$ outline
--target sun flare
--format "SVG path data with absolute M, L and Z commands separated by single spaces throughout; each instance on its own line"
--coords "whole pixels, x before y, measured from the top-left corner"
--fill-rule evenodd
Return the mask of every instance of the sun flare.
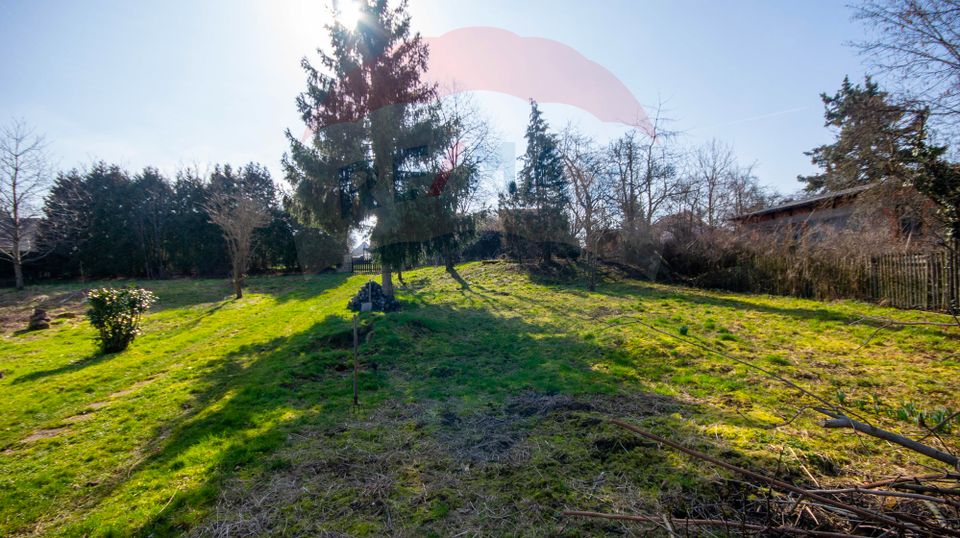
M 362 15 L 361 3 L 357 0 L 341 0 L 335 4 L 336 16 L 339 22 L 348 29 L 354 29 L 361 19 Z

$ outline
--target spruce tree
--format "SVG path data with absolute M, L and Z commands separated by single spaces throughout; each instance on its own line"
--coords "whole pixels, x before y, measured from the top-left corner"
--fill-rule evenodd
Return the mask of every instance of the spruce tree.
M 555 244 L 571 242 L 570 226 L 566 211 L 569 201 L 568 185 L 564 172 L 557 136 L 551 132 L 536 102 L 531 99 L 531 113 L 525 136 L 527 145 L 525 153 L 521 158 L 523 165 L 519 175 L 519 183 L 514 191 L 521 211 L 527 215 L 521 219 L 522 233 L 531 241 L 539 246 L 542 262 L 550 263 Z
M 302 63 L 307 75 L 307 90 L 298 97 L 298 107 L 303 120 L 314 132 L 308 144 L 302 143 L 288 131 L 291 152 L 284 159 L 287 178 L 294 187 L 293 211 L 304 224 L 316 226 L 333 235 L 343 235 L 375 217 L 371 240 L 382 262 L 384 293 L 393 296 L 392 271 L 418 252 L 419 231 L 410 227 L 419 224 L 409 201 L 421 194 L 417 185 L 409 185 L 403 170 L 425 166 L 432 159 L 431 136 L 433 118 L 428 104 L 435 100 L 435 87 L 420 80 L 427 67 L 428 49 L 418 33 L 412 33 L 405 0 L 395 8 L 389 7 L 387 0 L 365 0 L 359 5 L 361 16 L 356 28 L 348 28 L 338 21 L 327 27 L 330 34 L 330 52 L 319 51 L 321 67 L 316 69 L 305 58 Z
M 835 143 L 820 146 L 805 153 L 822 172 L 814 175 L 797 177 L 809 192 L 834 191 L 883 181 L 889 179 L 905 180 L 910 175 L 909 164 L 911 149 L 923 127 L 925 115 L 892 103 L 887 93 L 867 76 L 863 86 L 852 84 L 846 77 L 839 91 L 833 96 L 821 94 L 825 109 L 825 126 L 836 130 L 837 136 Z

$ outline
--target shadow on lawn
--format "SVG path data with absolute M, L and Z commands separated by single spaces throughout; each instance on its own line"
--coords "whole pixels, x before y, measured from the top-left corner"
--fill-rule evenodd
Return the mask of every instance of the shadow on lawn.
M 783 307 L 743 300 L 729 296 L 734 292 L 677 287 L 668 291 L 648 285 L 647 281 L 630 279 L 613 282 L 605 282 L 598 285 L 594 292 L 618 298 L 653 298 L 663 300 L 670 299 L 703 306 L 711 306 L 736 310 L 750 310 L 761 313 L 812 321 L 829 322 L 848 325 L 860 325 L 876 329 L 880 328 L 894 332 L 906 329 L 926 335 L 960 339 L 960 333 L 950 328 L 919 325 L 891 325 L 866 315 L 844 313 L 834 308 L 825 307 L 815 308 L 793 307 Z M 533 272 L 527 275 L 531 281 L 549 287 L 555 292 L 566 293 L 581 297 L 588 297 L 586 282 L 579 278 L 557 279 L 544 278 Z M 514 297 L 531 304 L 550 308 L 544 303 L 528 296 L 514 295 Z M 783 296 L 783 300 L 793 300 L 798 298 Z M 491 291 L 479 285 L 480 290 Z
M 74 372 L 103 362 L 116 356 L 116 353 L 105 353 L 95 352 L 87 356 L 52 369 L 36 371 L 13 379 L 12 384 L 18 384 L 37 380 L 52 376 Z
M 179 279 L 173 280 L 136 281 L 136 284 L 155 292 L 158 296 L 158 303 L 152 310 L 159 311 L 174 308 L 180 308 L 209 303 L 222 303 L 233 300 L 233 292 L 229 279 Z M 340 273 L 325 273 L 323 274 L 309 274 L 273 276 L 256 276 L 248 278 L 244 293 L 255 294 L 266 294 L 281 302 L 307 299 L 343 283 L 353 275 Z
M 273 295 L 277 301 L 305 300 L 338 286 L 347 280 L 350 275 L 339 274 L 327 275 L 293 275 L 286 277 L 274 277 L 270 279 L 255 279 L 247 289 L 248 293 Z M 199 304 L 214 303 L 212 306 L 186 324 L 179 328 L 181 332 L 195 327 L 230 303 L 233 299 L 213 298 L 222 295 L 217 289 L 219 285 L 210 285 L 212 281 L 198 281 L 196 286 L 183 286 L 182 282 L 171 288 L 179 291 L 172 293 L 168 290 L 164 291 L 163 284 L 174 281 L 154 281 L 160 285 L 157 292 L 166 296 L 166 301 L 161 297 L 160 307 L 153 310 L 158 311 L 173 308 L 181 308 Z M 96 352 L 88 356 L 51 369 L 32 372 L 14 379 L 13 383 L 18 384 L 76 371 L 99 364 L 115 357 L 116 353 L 102 353 Z M 272 282 L 278 278 L 291 279 L 280 282 Z M 150 289 L 149 282 L 142 284 Z
M 153 444 L 144 451 L 152 455 L 99 492 L 100 498 L 147 469 L 176 471 L 181 456 L 214 436 L 228 440 L 224 450 L 211 456 L 209 476 L 199 487 L 177 493 L 160 513 L 138 531 L 146 536 L 182 532 L 196 523 L 197 514 L 208 514 L 225 484 L 237 475 L 265 480 L 286 464 L 272 455 L 294 439 L 322 435 L 350 434 L 346 425 L 359 416 L 352 409 L 351 360 L 351 330 L 347 319 L 332 315 L 302 333 L 238 350 L 220 359 L 219 365 L 197 384 L 210 387 L 194 397 L 186 413 L 155 432 Z M 610 403 L 620 398 L 645 399 L 642 383 L 613 376 L 590 367 L 599 358 L 628 367 L 630 356 L 559 332 L 555 328 L 494 316 L 485 310 L 411 304 L 409 309 L 394 315 L 372 315 L 373 329 L 361 348 L 363 367 L 360 377 L 361 417 L 388 402 L 486 403 L 501 407 L 510 396 L 522 393 L 579 395 L 588 401 L 598 394 L 608 394 Z M 537 496 L 537 510 L 557 528 L 556 514 L 572 501 L 561 472 L 549 477 L 549 490 Z M 389 528 L 391 518 L 409 517 L 370 505 L 356 506 L 348 493 L 340 497 L 340 511 Z M 650 460 L 650 446 L 630 440 L 631 435 L 618 435 L 603 451 L 643 449 L 648 455 L 636 454 L 634 460 L 659 465 L 656 476 L 663 475 L 671 465 L 663 453 Z M 674 432 L 680 427 L 678 417 L 662 416 L 654 420 Z M 608 528 L 612 523 L 575 522 L 580 528 L 595 529 Z M 689 407 L 676 401 L 659 396 L 655 397 L 673 410 Z M 449 460 L 437 464 L 448 467 L 451 477 L 464 471 Z M 600 446 L 590 432 L 566 431 L 567 437 L 581 435 Z M 608 452 L 600 451 L 590 465 L 603 465 Z M 559 463 L 576 471 L 583 462 L 568 461 Z M 517 508 L 526 500 L 512 498 L 502 500 Z M 520 474 L 529 465 L 500 471 Z M 321 468 L 333 462 L 316 461 L 311 468 Z
M 389 402 L 437 403 L 459 409 L 483 404 L 495 410 L 508 407 L 507 400 L 518 393 L 563 394 L 596 403 L 591 413 L 631 418 L 629 409 L 639 409 L 648 397 L 687 416 L 696 412 L 689 404 L 650 394 L 643 381 L 611 374 L 592 366 L 600 360 L 627 370 L 639 358 L 565 333 L 561 327 L 531 323 L 519 317 L 501 317 L 487 310 L 502 300 L 494 293 L 457 292 L 477 299 L 477 308 L 460 308 L 426 303 L 414 297 L 399 314 L 368 315 L 374 326 L 361 346 L 363 366 L 360 376 L 361 407 L 358 414 L 352 407 L 352 330 L 347 318 L 331 315 L 301 333 L 243 347 L 222 357 L 194 383 L 202 389 L 183 405 L 185 412 L 153 431 L 150 442 L 138 451 L 149 456 L 92 489 L 84 503 L 90 511 L 127 483 L 133 484 L 159 474 L 173 476 L 186 465 L 184 458 L 197 458 L 197 451 L 211 451 L 204 457 L 206 480 L 193 488 L 177 490 L 156 516 L 138 529 L 138 534 L 159 536 L 182 532 L 210 515 L 224 485 L 238 475 L 266 481 L 283 464 L 275 453 L 305 435 L 354 435 L 346 425 L 372 413 Z M 686 474 L 654 447 L 639 443 L 629 435 L 615 434 L 594 419 L 557 433 L 593 447 L 588 459 L 550 462 L 571 473 L 602 472 L 612 451 L 632 454 L 626 477 L 644 481 L 644 471 L 657 478 L 674 471 Z M 350 275 L 321 275 L 276 283 L 251 281 L 250 292 L 272 294 L 280 300 L 305 299 L 344 282 Z M 557 529 L 557 513 L 581 498 L 570 493 L 564 474 L 551 471 L 535 502 L 542 519 Z M 341 495 L 342 511 L 360 510 L 363 516 L 386 526 L 392 516 L 380 508 L 352 507 L 350 495 Z M 677 414 L 645 418 L 662 430 L 692 436 Z M 33 379 L 82 368 L 111 357 L 103 354 L 53 370 L 29 375 Z M 526 466 L 501 469 L 505 487 L 531 480 Z M 743 417 L 714 410 L 712 415 L 729 424 L 745 424 Z M 570 522 L 580 529 L 602 530 L 618 523 Z M 453 475 L 464 474 L 463 469 L 446 460 L 437 464 Z M 525 501 L 519 497 L 503 500 L 518 510 Z M 620 400 L 638 402 L 635 407 L 609 404 Z M 593 500 L 579 508 L 605 508 Z M 527 521 L 519 510 L 509 522 Z M 185 295 L 176 305 L 184 306 L 190 302 Z M 131 529 L 117 528 L 113 531 L 127 534 Z

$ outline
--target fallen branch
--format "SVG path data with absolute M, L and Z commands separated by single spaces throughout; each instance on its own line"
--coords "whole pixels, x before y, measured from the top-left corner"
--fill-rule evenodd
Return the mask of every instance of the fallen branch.
M 817 394 L 774 372 L 747 360 L 736 357 L 728 353 L 710 347 L 701 342 L 681 337 L 656 327 L 636 317 L 630 317 L 627 321 L 613 324 L 608 323 L 606 328 L 618 328 L 629 323 L 635 323 L 649 330 L 708 352 L 758 371 L 766 376 L 783 384 L 805 395 L 830 408 L 840 410 L 834 404 Z
M 947 453 L 905 437 L 855 420 L 831 410 L 822 408 L 816 408 L 817 411 L 832 418 L 823 422 L 822 426 L 826 428 L 849 428 L 864 434 L 891 442 L 947 464 L 956 469 L 960 469 L 960 458 L 951 454 Z
M 952 473 L 939 473 L 914 476 L 902 476 L 881 480 L 857 486 L 865 489 L 905 483 L 912 483 L 917 484 L 926 481 L 960 480 L 960 474 Z
M 931 436 L 936 435 L 936 432 L 955 418 L 960 417 L 960 411 L 956 411 L 942 420 L 937 424 L 931 428 L 929 428 L 929 433 L 919 440 L 922 441 Z
M 890 487 L 909 490 L 920 493 L 934 493 L 940 495 L 960 496 L 960 488 L 944 488 L 908 483 L 898 483 L 890 485 Z
M 828 489 L 807 490 L 812 493 L 823 494 L 857 493 L 868 495 L 894 497 L 922 500 L 941 504 L 945 504 L 960 508 L 960 503 L 946 499 L 915 493 L 910 493 L 884 490 L 866 489 L 855 487 L 848 488 Z
M 957 457 L 903 436 L 880 429 L 863 422 L 856 421 L 841 413 L 837 406 L 809 390 L 788 379 L 749 361 L 735 357 L 722 351 L 711 348 L 699 342 L 685 339 L 653 326 L 638 318 L 630 318 L 627 322 L 615 324 L 608 324 L 608 328 L 618 327 L 630 323 L 636 323 L 650 330 L 704 350 L 719 356 L 759 371 L 768 377 L 784 384 L 824 404 L 826 408 L 815 407 L 814 409 L 836 420 L 824 422 L 824 426 L 829 428 L 850 427 L 855 431 L 860 432 L 890 441 L 950 465 L 956 469 L 960 469 L 960 461 Z M 854 413 L 850 413 L 863 420 L 868 420 Z
M 778 533 L 829 538 L 848 538 L 856 535 L 835 532 L 808 530 L 795 527 L 783 526 L 775 527 L 713 519 L 670 519 L 670 523 L 678 527 L 687 526 L 712 526 L 774 534 Z M 615 520 L 621 520 L 661 524 L 661 518 L 651 516 L 637 515 L 613 514 L 585 511 L 564 511 L 563 515 L 567 516 L 588 517 Z
M 617 419 L 610 419 L 610 422 L 643 437 L 673 448 L 696 458 L 716 465 L 739 474 L 764 482 L 776 488 L 798 494 L 810 500 L 823 504 L 832 506 L 866 519 L 892 526 L 903 531 L 909 531 L 927 533 L 937 532 L 941 535 L 960 536 L 960 531 L 940 527 L 906 514 L 898 514 L 899 519 L 855 506 L 827 497 L 810 492 L 804 489 L 771 477 L 756 472 L 741 468 L 641 429 Z

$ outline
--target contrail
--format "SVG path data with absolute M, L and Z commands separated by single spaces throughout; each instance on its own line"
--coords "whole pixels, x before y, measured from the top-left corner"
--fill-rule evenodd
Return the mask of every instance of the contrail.
M 746 118 L 736 120 L 729 122 L 707 126 L 696 127 L 686 130 L 690 131 L 708 129 L 712 129 L 731 126 L 767 118 L 779 116 L 810 109 L 815 107 L 807 105 L 809 106 L 797 107 L 763 114 Z

